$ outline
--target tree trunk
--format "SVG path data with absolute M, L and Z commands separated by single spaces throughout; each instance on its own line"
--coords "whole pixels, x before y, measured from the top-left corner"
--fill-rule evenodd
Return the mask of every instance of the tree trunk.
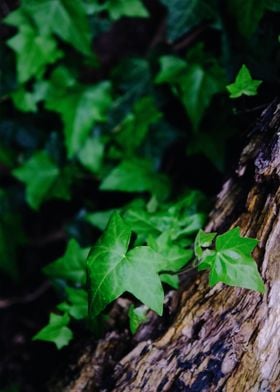
M 68 377 L 62 377 L 49 388 L 53 391 L 140 391 L 144 392 L 177 391 L 191 392 L 214 391 L 260 391 L 273 392 L 280 391 L 280 185 L 280 105 L 275 101 L 264 112 L 251 133 L 249 142 L 242 152 L 238 166 L 233 176 L 226 182 L 217 198 L 216 205 L 211 214 L 206 230 L 222 232 L 234 226 L 240 226 L 243 235 L 259 238 L 259 245 L 254 254 L 266 284 L 266 291 L 264 295 L 248 290 L 229 287 L 219 284 L 212 288 L 209 287 L 207 273 L 191 274 L 181 293 L 172 292 L 168 295 L 165 316 L 162 320 L 151 314 L 150 323 L 142 327 L 132 340 L 127 332 L 110 332 L 101 340 L 82 348 L 82 354 L 68 370 Z M 117 307 L 126 306 L 125 301 L 120 301 Z M 166 329 L 166 319 L 170 325 Z

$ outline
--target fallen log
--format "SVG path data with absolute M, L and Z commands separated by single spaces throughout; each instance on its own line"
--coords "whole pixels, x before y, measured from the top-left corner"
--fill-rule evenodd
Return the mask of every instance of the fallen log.
M 201 392 L 205 391 L 270 392 L 280 391 L 280 208 L 280 104 L 276 100 L 263 113 L 250 134 L 248 143 L 241 154 L 235 173 L 226 182 L 217 198 L 216 204 L 210 216 L 206 230 L 221 232 L 238 225 L 243 235 L 258 238 L 259 244 L 254 254 L 266 285 L 266 291 L 264 295 L 248 290 L 229 287 L 219 284 L 212 288 L 209 287 L 207 273 L 197 274 L 191 273 L 184 284 L 184 289 L 179 293 L 172 292 L 168 295 L 164 319 L 152 315 L 149 323 L 143 326 L 134 338 L 129 337 L 128 332 L 111 331 L 101 340 L 83 346 L 80 354 L 68 368 L 67 375 L 60 376 L 50 386 L 50 391 L 105 391 L 126 392 L 131 391 L 154 392 L 168 391 Z M 115 306 L 122 310 L 125 304 L 121 302 Z

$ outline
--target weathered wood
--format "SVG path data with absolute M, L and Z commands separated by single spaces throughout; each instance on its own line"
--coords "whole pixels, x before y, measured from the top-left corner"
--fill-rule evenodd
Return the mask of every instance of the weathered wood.
M 124 348 L 124 337 L 116 332 L 113 340 L 117 344 L 108 344 L 113 338 L 110 334 L 87 354 L 87 366 L 67 385 L 60 384 L 60 391 L 135 391 L 150 392 L 171 391 L 200 392 L 204 391 L 271 392 L 280 391 L 280 141 L 280 105 L 274 102 L 262 115 L 250 137 L 250 141 L 243 151 L 236 172 L 224 185 L 217 199 L 216 205 L 211 214 L 207 229 L 220 232 L 235 226 L 240 226 L 242 234 L 259 238 L 259 245 L 255 252 L 255 257 L 266 283 L 266 293 L 262 295 L 248 290 L 228 287 L 221 284 L 209 289 L 207 273 L 192 275 L 189 283 L 181 294 L 177 305 L 178 294 L 169 294 L 169 304 L 175 301 L 175 305 L 171 306 L 171 315 L 178 308 L 177 314 L 170 326 L 155 339 L 155 331 L 160 320 L 152 316 L 150 327 L 145 325 L 135 339 Z M 98 360 L 103 368 L 102 377 L 96 377 L 96 364 Z M 87 382 L 82 378 L 86 370 Z M 163 327 L 159 323 L 161 332 Z

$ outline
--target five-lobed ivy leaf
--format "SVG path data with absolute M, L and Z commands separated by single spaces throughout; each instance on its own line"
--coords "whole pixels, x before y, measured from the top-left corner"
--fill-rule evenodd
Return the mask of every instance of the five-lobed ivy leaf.
M 69 329 L 68 325 L 70 321 L 68 314 L 65 314 L 61 316 L 51 313 L 50 316 L 49 324 L 39 331 L 33 338 L 33 340 L 41 340 L 51 342 L 53 342 L 59 350 L 60 349 L 69 344 L 73 337 L 73 332 Z
M 45 274 L 53 278 L 59 278 L 78 285 L 82 285 L 86 283 L 86 260 L 89 252 L 89 248 L 81 248 L 75 239 L 71 239 L 68 244 L 65 252 L 63 256 L 45 267 L 44 270 Z
M 262 82 L 261 80 L 256 80 L 252 79 L 250 72 L 247 67 L 243 64 L 237 75 L 235 80 L 234 83 L 227 85 L 226 87 L 230 94 L 230 98 L 237 98 L 241 96 L 242 95 L 253 96 L 257 94 L 258 87 L 259 87 Z
M 144 304 L 159 314 L 162 314 L 164 295 L 159 275 L 159 272 L 166 268 L 166 260 L 151 248 L 147 246 L 141 246 L 128 250 L 131 234 L 131 229 L 125 222 L 118 213 L 114 213 L 110 220 L 106 229 L 101 237 L 93 247 L 89 255 L 87 263 L 89 282 L 89 313 L 91 317 L 97 316 L 106 306 L 125 292 L 131 293 Z
M 216 237 L 214 250 L 207 249 L 203 251 L 201 256 L 198 257 L 200 261 L 198 265 L 198 270 L 210 269 L 209 283 L 212 286 L 219 282 L 222 282 L 228 285 L 240 287 L 255 290 L 263 293 L 265 289 L 263 281 L 258 271 L 257 265 L 251 254 L 258 242 L 257 239 L 241 237 L 239 226 Z M 196 252 L 199 256 L 201 253 L 201 247 L 205 244 L 212 241 L 211 235 L 205 233 L 203 236 L 200 232 L 196 244 L 200 243 L 196 248 Z

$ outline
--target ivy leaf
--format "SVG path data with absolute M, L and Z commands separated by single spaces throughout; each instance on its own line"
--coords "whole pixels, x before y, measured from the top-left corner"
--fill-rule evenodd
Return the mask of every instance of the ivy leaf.
M 263 82 L 260 80 L 256 80 L 252 79 L 251 75 L 247 67 L 243 64 L 237 75 L 235 80 L 234 83 L 230 84 L 231 85 L 226 86 L 227 89 L 230 93 L 230 98 L 237 98 L 241 96 L 242 95 L 253 96 L 257 94 L 257 90 L 260 85 Z
M 56 260 L 44 268 L 44 273 L 50 277 L 63 279 L 71 282 L 77 285 L 82 285 L 86 283 L 86 259 L 89 252 L 89 248 L 81 248 L 75 239 L 71 239 L 68 243 L 65 253 L 62 257 Z
M 24 83 L 32 77 L 41 77 L 45 70 L 47 65 L 53 63 L 64 55 L 58 48 L 57 50 L 56 41 L 51 36 L 43 35 L 38 35 L 36 31 L 29 25 L 23 25 L 19 27 L 19 32 L 13 37 L 7 41 L 7 45 L 15 51 L 17 55 L 17 73 L 19 82 Z
M 71 316 L 75 319 L 79 320 L 86 319 L 88 315 L 88 295 L 86 291 L 82 289 L 73 288 L 69 287 L 66 287 L 65 291 L 67 296 L 67 302 L 64 302 L 58 305 L 57 308 L 62 311 L 69 314 Z
M 258 271 L 256 263 L 251 254 L 258 242 L 256 239 L 241 237 L 239 226 L 221 235 L 218 235 L 215 242 L 216 250 L 207 250 L 203 252 L 200 263 L 197 268 L 200 270 L 210 268 L 210 278 L 209 280 L 211 287 L 220 281 L 228 285 L 240 287 L 255 290 L 263 293 L 265 289 L 263 281 Z
M 155 79 L 155 83 L 159 84 L 162 83 L 176 83 L 178 79 L 178 77 L 182 75 L 182 73 L 186 71 L 187 63 L 183 60 L 180 58 L 176 56 L 166 55 L 167 56 L 162 56 L 160 59 L 160 70 Z
M 190 118 L 194 130 L 197 131 L 198 128 L 204 114 L 205 110 L 209 105 L 213 96 L 224 89 L 224 76 L 222 70 L 218 67 L 213 67 L 208 70 L 206 70 L 198 64 L 193 64 L 188 67 L 186 72 L 180 80 L 180 89 L 183 103 Z
M 26 91 L 22 86 L 15 91 L 11 94 L 11 97 L 15 106 L 15 107 L 24 112 L 36 112 L 37 110 L 37 100 L 35 99 L 33 94 L 27 91 Z
M 127 291 L 132 294 L 143 303 L 156 312 L 161 315 L 162 314 L 164 295 L 160 279 L 158 273 L 162 267 L 163 260 L 161 256 L 149 247 L 144 246 L 135 248 L 128 251 L 131 233 L 130 227 L 125 222 L 118 213 L 114 213 L 104 233 L 90 252 L 87 263 L 89 280 L 89 312 L 91 317 L 97 316 L 107 305 Z
M 82 0 L 75 0 L 75 3 L 71 0 L 24 0 L 22 3 L 24 10 L 26 10 L 30 16 L 35 22 L 39 30 L 41 35 L 46 35 L 55 34 L 68 43 L 75 47 L 79 51 L 87 55 L 91 55 L 89 25 L 84 5 Z
M 72 331 L 67 327 L 69 323 L 70 319 L 66 313 L 62 316 L 57 315 L 51 312 L 50 317 L 49 324 L 37 333 L 33 338 L 33 340 L 41 340 L 51 342 L 53 342 L 59 350 L 60 349 L 69 344 L 73 337 Z
M 111 19 L 116 20 L 122 17 L 134 17 L 145 18 L 149 16 L 149 14 L 147 10 L 142 3 L 141 0 L 130 0 L 129 2 L 126 0 L 107 0 L 106 7 L 110 16 Z
M 243 36 L 248 37 L 255 31 L 265 11 L 266 4 L 267 0 L 245 0 L 247 1 L 239 0 L 228 0 L 229 9 L 231 13 L 235 18 L 238 29 Z
M 78 156 L 82 164 L 89 170 L 93 173 L 96 174 L 100 171 L 102 164 L 104 153 L 105 144 L 98 138 L 88 138 L 79 153 Z
M 93 128 L 95 122 L 102 122 L 106 121 L 107 112 L 111 104 L 111 84 L 105 81 L 93 86 L 87 87 L 80 87 L 76 89 L 63 90 L 49 95 L 46 101 L 46 108 L 57 112 L 61 115 L 64 125 L 65 141 L 69 158 L 73 157 L 83 147 L 91 129 Z
M 147 322 L 147 312 L 148 310 L 146 306 L 142 306 L 136 307 L 133 305 L 132 304 L 129 308 L 128 314 L 129 320 L 129 324 L 130 330 L 132 334 L 135 334 L 142 323 L 143 324 L 146 320 Z
M 13 171 L 13 175 L 18 179 L 26 184 L 27 190 L 27 194 L 26 198 L 29 205 L 34 209 L 38 209 L 42 203 L 48 196 L 48 194 L 59 176 L 59 169 L 52 161 L 49 157 L 46 152 L 42 151 L 36 153 L 26 162 L 20 167 L 14 170 Z
M 181 36 L 189 31 L 194 27 L 204 20 L 210 20 L 216 17 L 216 11 L 214 6 L 215 2 L 214 1 L 196 0 L 187 1 L 185 0 L 161 0 L 161 3 L 166 6 L 168 10 L 167 27 L 167 32 L 169 40 L 172 42 L 176 40 Z
M 169 191 L 169 184 L 167 179 L 164 175 L 160 175 L 154 172 L 149 162 L 133 159 L 135 160 L 124 161 L 117 166 L 103 181 L 100 186 L 100 190 L 111 190 L 129 192 L 143 192 L 148 191 L 157 195 L 162 198 L 166 197 Z
M 216 233 L 210 233 L 204 232 L 201 228 L 197 233 L 194 244 L 194 249 L 195 255 L 196 257 L 201 258 L 203 253 L 203 248 L 205 248 L 210 247 L 216 235 Z
M 105 230 L 110 218 L 115 210 L 116 211 L 118 210 L 114 209 L 110 209 L 112 210 L 99 211 L 91 213 L 87 213 L 85 217 L 85 220 L 89 223 L 96 227 L 101 231 Z
M 161 118 L 162 114 L 156 108 L 154 100 L 150 97 L 144 97 L 135 103 L 132 114 L 131 112 L 115 130 L 116 134 L 116 139 L 120 145 L 131 155 L 136 148 L 141 145 L 148 131 L 150 126 L 155 123 Z

